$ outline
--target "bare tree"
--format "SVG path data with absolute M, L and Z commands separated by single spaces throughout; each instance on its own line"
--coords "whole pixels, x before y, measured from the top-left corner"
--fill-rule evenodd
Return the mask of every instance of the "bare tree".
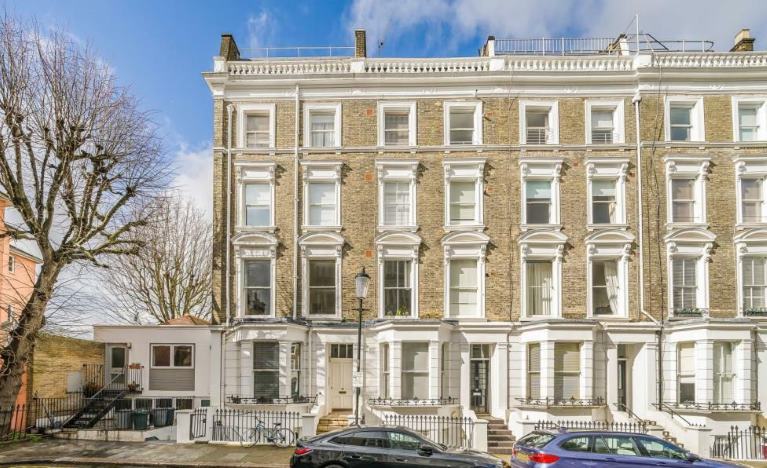
M 108 268 L 102 272 L 109 312 L 114 318 L 131 323 L 163 322 L 188 314 L 202 318 L 209 318 L 212 293 L 211 274 L 212 225 L 205 212 L 197 207 L 190 201 L 176 195 L 158 199 L 154 217 L 149 223 L 135 231 L 130 235 L 145 242 L 136 256 L 114 256 L 108 260 Z
M 31 295 L 21 311 L 19 319 L 0 349 L 0 405 L 8 405 L 14 401 L 37 334 L 44 322 L 44 313 L 61 274 L 69 265 L 87 263 L 100 267 L 105 256 L 135 254 L 141 243 L 132 233 L 152 215 L 148 202 L 165 186 L 169 168 L 162 155 L 155 128 L 146 113 L 139 110 L 136 101 L 125 89 L 118 86 L 110 69 L 87 49 L 73 43 L 66 34 L 56 32 L 43 36 L 36 27 L 6 15 L 0 16 L 0 188 L 6 192 L 23 221 L 23 227 L 8 234 L 15 238 L 31 239 L 37 244 L 43 261 Z

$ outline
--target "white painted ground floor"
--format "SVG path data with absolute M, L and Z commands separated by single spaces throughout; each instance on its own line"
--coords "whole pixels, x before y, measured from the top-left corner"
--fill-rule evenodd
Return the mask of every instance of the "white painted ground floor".
M 109 333 L 95 333 L 110 346 L 129 342 L 130 353 L 147 360 L 146 396 L 153 396 L 152 377 L 160 378 L 162 393 L 185 394 L 165 378 L 167 352 L 175 353 L 175 345 L 193 344 L 194 384 L 184 383 L 198 398 L 208 398 L 214 406 L 283 409 L 315 414 L 318 418 L 333 411 L 355 409 L 355 383 L 361 384 L 360 416 L 372 425 L 393 414 L 433 414 L 479 418 L 486 414 L 503 419 L 517 438 L 531 430 L 539 421 L 581 421 L 650 422 L 660 432 L 667 431 L 690 449 L 704 451 L 713 436 L 726 433 L 732 425 L 747 427 L 765 417 L 760 402 L 767 402 L 767 324 L 750 319 L 692 319 L 668 322 L 662 327 L 652 323 L 560 319 L 517 323 L 480 321 L 390 320 L 365 323 L 362 335 L 362 371 L 357 374 L 357 323 L 301 323 L 290 321 L 239 322 L 230 327 L 194 327 L 185 331 L 166 327 L 112 327 Z

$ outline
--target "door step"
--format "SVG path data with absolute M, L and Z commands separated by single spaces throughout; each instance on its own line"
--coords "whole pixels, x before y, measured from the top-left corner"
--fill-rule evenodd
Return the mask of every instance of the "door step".
M 345 428 L 349 426 L 349 418 L 354 413 L 348 412 L 334 411 L 329 414 L 321 418 L 318 424 L 317 430 L 317 434 L 320 434 L 336 430 Z
M 508 428 L 505 421 L 500 418 L 496 418 L 489 415 L 477 414 L 478 418 L 486 420 L 488 424 L 487 437 L 488 452 L 495 454 L 512 454 L 514 444 L 516 439 L 512 433 Z

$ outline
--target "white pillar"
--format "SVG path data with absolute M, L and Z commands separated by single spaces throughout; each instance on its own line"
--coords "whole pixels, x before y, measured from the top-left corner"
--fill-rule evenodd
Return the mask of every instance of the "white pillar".
M 402 345 L 401 341 L 393 341 L 390 346 L 390 398 L 395 399 L 400 399 L 402 394 L 401 389 L 401 381 Z
M 493 358 L 495 368 L 490 379 L 490 395 L 493 400 L 493 409 L 491 413 L 496 416 L 505 418 L 505 414 L 508 408 L 508 400 L 509 390 L 508 386 L 509 378 L 509 348 L 507 342 L 498 342 Z
M 279 397 L 289 397 L 291 393 L 290 388 L 291 362 L 290 363 L 291 342 L 285 341 L 280 341 L 278 349 L 279 355 L 278 354 L 279 370 Z
M 554 389 L 555 385 L 554 365 L 555 367 L 555 342 L 551 341 L 544 341 L 540 343 L 540 352 L 541 368 L 540 377 L 541 393 L 540 397 L 543 399 L 548 398 L 554 398 L 555 393 Z
M 617 344 L 606 344 L 606 379 L 605 383 L 606 387 L 606 404 L 609 406 L 618 402 L 618 359 Z
M 594 376 L 594 341 L 584 341 L 581 346 L 580 353 L 581 368 L 580 391 L 580 397 L 583 399 L 592 399 L 594 396 L 593 388 Z
M 508 362 L 508 373 L 507 377 L 508 387 L 508 392 L 510 395 L 510 404 L 515 407 L 517 403 L 516 398 L 525 398 L 527 385 L 527 361 L 526 344 L 515 342 L 509 343 Z
M 699 340 L 695 342 L 695 398 L 697 403 L 705 403 L 714 401 L 713 382 L 713 350 L 714 340 Z
M 471 406 L 471 393 L 470 370 L 470 344 L 463 342 L 460 345 L 460 358 L 459 362 L 460 368 L 460 403 L 465 409 L 469 409 Z
M 753 401 L 752 367 L 754 347 L 753 340 L 742 340 L 734 352 L 734 363 L 733 370 L 736 376 L 734 392 L 733 396 L 736 402 L 741 403 L 749 403 Z
M 226 368 L 224 363 L 224 369 L 221 369 L 222 364 L 222 332 L 217 330 L 211 332 L 209 363 L 210 375 L 204 377 L 203 381 L 207 381 L 209 386 L 207 390 L 210 397 L 211 404 L 218 406 L 223 406 L 224 395 L 222 395 L 221 390 L 222 383 L 221 379 L 222 375 Z
M 657 341 L 651 341 L 644 344 L 643 354 L 645 358 L 646 379 L 637 379 L 636 382 L 644 382 L 636 386 L 637 391 L 633 393 L 636 404 L 632 406 L 635 411 L 639 408 L 646 411 L 653 409 L 652 404 L 657 402 L 658 370 L 658 350 Z M 644 407 L 639 403 L 645 402 Z
M 428 394 L 426 398 L 431 399 L 437 399 L 440 395 L 440 379 L 441 361 L 440 344 L 438 340 L 429 341 L 429 385 Z
M 240 343 L 240 367 L 241 371 L 240 375 L 239 396 L 245 398 L 249 398 L 253 397 L 254 391 L 253 372 L 247 372 L 248 369 L 253 369 L 253 343 L 249 341 L 247 342 Z
M 767 377 L 767 330 L 763 330 L 760 331 L 754 344 L 755 351 L 757 356 L 757 367 L 754 373 L 752 374 L 755 382 L 764 382 Z M 760 385 L 756 385 L 756 400 L 762 402 L 762 415 L 767 411 L 767 385 L 762 384 Z

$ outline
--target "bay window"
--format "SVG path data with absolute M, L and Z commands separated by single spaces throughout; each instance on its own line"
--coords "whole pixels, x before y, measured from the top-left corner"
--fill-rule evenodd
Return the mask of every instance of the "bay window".
M 532 399 L 541 399 L 541 345 L 538 343 L 532 343 L 527 345 L 527 398 Z
M 695 348 L 694 343 L 681 343 L 677 345 L 677 386 L 678 390 L 677 397 L 678 404 L 686 404 L 695 403 L 696 399 L 695 370 Z
M 733 342 L 714 342 L 714 402 L 717 403 L 727 404 L 735 401 L 734 385 L 735 375 L 733 371 Z
M 429 380 L 429 345 L 425 342 L 404 342 L 402 345 L 402 366 L 401 371 L 402 391 L 401 395 L 403 399 L 411 400 L 428 398 Z
M 565 343 L 557 342 L 554 348 L 555 353 L 554 368 L 554 398 L 557 400 L 580 399 L 580 343 Z

